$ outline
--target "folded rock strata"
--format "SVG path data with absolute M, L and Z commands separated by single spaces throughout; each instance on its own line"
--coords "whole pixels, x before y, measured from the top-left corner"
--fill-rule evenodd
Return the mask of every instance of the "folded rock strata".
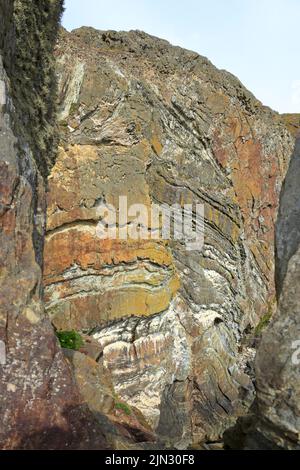
M 156 436 L 152 431 L 142 414 L 136 409 L 123 402 L 116 393 L 113 386 L 110 375 L 103 365 L 103 361 L 96 361 L 90 353 L 100 349 L 97 341 L 91 341 L 89 337 L 89 342 L 79 351 L 65 349 L 64 353 L 72 367 L 77 386 L 81 393 L 83 399 L 100 424 L 106 439 L 111 447 L 118 450 L 143 449 L 147 445 L 152 447 L 158 444 Z
M 63 30 L 56 50 L 57 72 L 59 79 L 59 115 L 61 134 L 59 155 L 49 177 L 48 212 L 44 278 L 46 309 L 56 329 L 76 329 L 92 335 L 102 347 L 102 361 L 119 396 L 142 412 L 154 431 L 168 444 L 182 448 L 204 441 L 216 441 L 239 414 L 243 414 L 253 399 L 253 386 L 246 372 L 246 364 L 254 352 L 242 347 L 241 342 L 246 328 L 255 326 L 264 314 L 274 309 L 274 227 L 280 190 L 294 141 L 278 114 L 265 107 L 231 74 L 218 70 L 205 58 L 138 31 L 124 33 L 95 31 L 91 28 L 82 28 L 69 33 Z M 111 204 L 118 208 L 119 196 L 127 196 L 129 204 L 176 204 L 199 203 L 205 204 L 205 244 L 201 251 L 187 251 L 182 241 L 140 240 L 102 240 L 97 237 L 98 209 L 100 203 Z

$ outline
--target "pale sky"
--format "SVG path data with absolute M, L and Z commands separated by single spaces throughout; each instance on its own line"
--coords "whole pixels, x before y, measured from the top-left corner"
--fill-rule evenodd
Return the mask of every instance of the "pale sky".
M 280 112 L 300 112 L 300 43 L 299 39 L 300 21 L 300 0 L 92 0 L 65 0 L 65 12 L 62 25 L 69 30 L 84 26 L 90 26 L 102 30 L 110 29 L 127 31 L 133 29 L 138 29 L 167 40 L 171 43 L 197 52 L 209 58 L 218 68 L 225 69 L 236 75 L 251 92 L 265 104 Z

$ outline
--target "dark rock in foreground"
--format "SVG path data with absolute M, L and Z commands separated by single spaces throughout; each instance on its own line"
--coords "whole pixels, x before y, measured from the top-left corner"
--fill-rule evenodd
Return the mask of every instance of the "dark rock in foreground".
M 99 425 L 80 396 L 76 388 L 70 367 L 64 358 L 44 309 L 42 301 L 42 265 L 45 216 L 45 183 L 41 175 L 49 172 L 55 153 L 54 144 L 55 87 L 52 55 L 62 7 L 61 0 L 35 2 L 28 0 L 0 0 L 0 232 L 0 339 L 5 346 L 6 363 L 0 366 L 0 449 L 60 449 L 107 448 L 106 440 Z

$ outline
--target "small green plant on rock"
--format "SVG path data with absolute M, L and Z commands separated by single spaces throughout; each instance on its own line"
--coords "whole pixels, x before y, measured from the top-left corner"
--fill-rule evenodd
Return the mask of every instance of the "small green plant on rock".
M 68 126 L 68 121 L 66 120 L 64 120 L 60 122 L 59 125 L 64 128 L 67 128 Z
M 84 344 L 84 342 L 80 334 L 74 330 L 70 331 L 57 331 L 56 334 L 58 338 L 62 348 L 77 350 L 81 348 Z
M 78 104 L 76 103 L 72 103 L 71 105 L 69 114 L 72 115 L 78 112 Z
M 123 412 L 129 416 L 130 414 L 131 416 L 131 410 L 130 406 L 123 402 L 115 402 L 115 408 L 120 410 L 125 411 Z
M 255 331 L 255 335 L 258 336 L 260 335 L 265 328 L 269 323 L 272 316 L 272 312 L 270 311 L 268 311 L 261 319 L 258 325 L 256 326 Z
M 277 305 L 276 300 L 274 297 L 266 306 L 266 312 L 261 318 L 254 331 L 255 336 L 260 336 L 263 331 L 269 324 L 274 313 L 275 313 Z

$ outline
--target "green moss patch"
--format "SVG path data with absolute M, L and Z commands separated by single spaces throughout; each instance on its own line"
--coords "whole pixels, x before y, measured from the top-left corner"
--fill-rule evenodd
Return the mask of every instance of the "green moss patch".
M 269 311 L 263 316 L 258 324 L 255 329 L 255 335 L 258 336 L 259 336 L 266 327 L 270 322 L 272 315 L 273 314 Z
M 115 408 L 121 410 L 127 415 L 130 416 L 132 412 L 130 406 L 123 402 L 115 402 Z
M 68 349 L 77 350 L 81 348 L 84 344 L 84 342 L 80 334 L 74 330 L 70 331 L 60 331 L 56 332 L 56 334 L 62 347 Z

